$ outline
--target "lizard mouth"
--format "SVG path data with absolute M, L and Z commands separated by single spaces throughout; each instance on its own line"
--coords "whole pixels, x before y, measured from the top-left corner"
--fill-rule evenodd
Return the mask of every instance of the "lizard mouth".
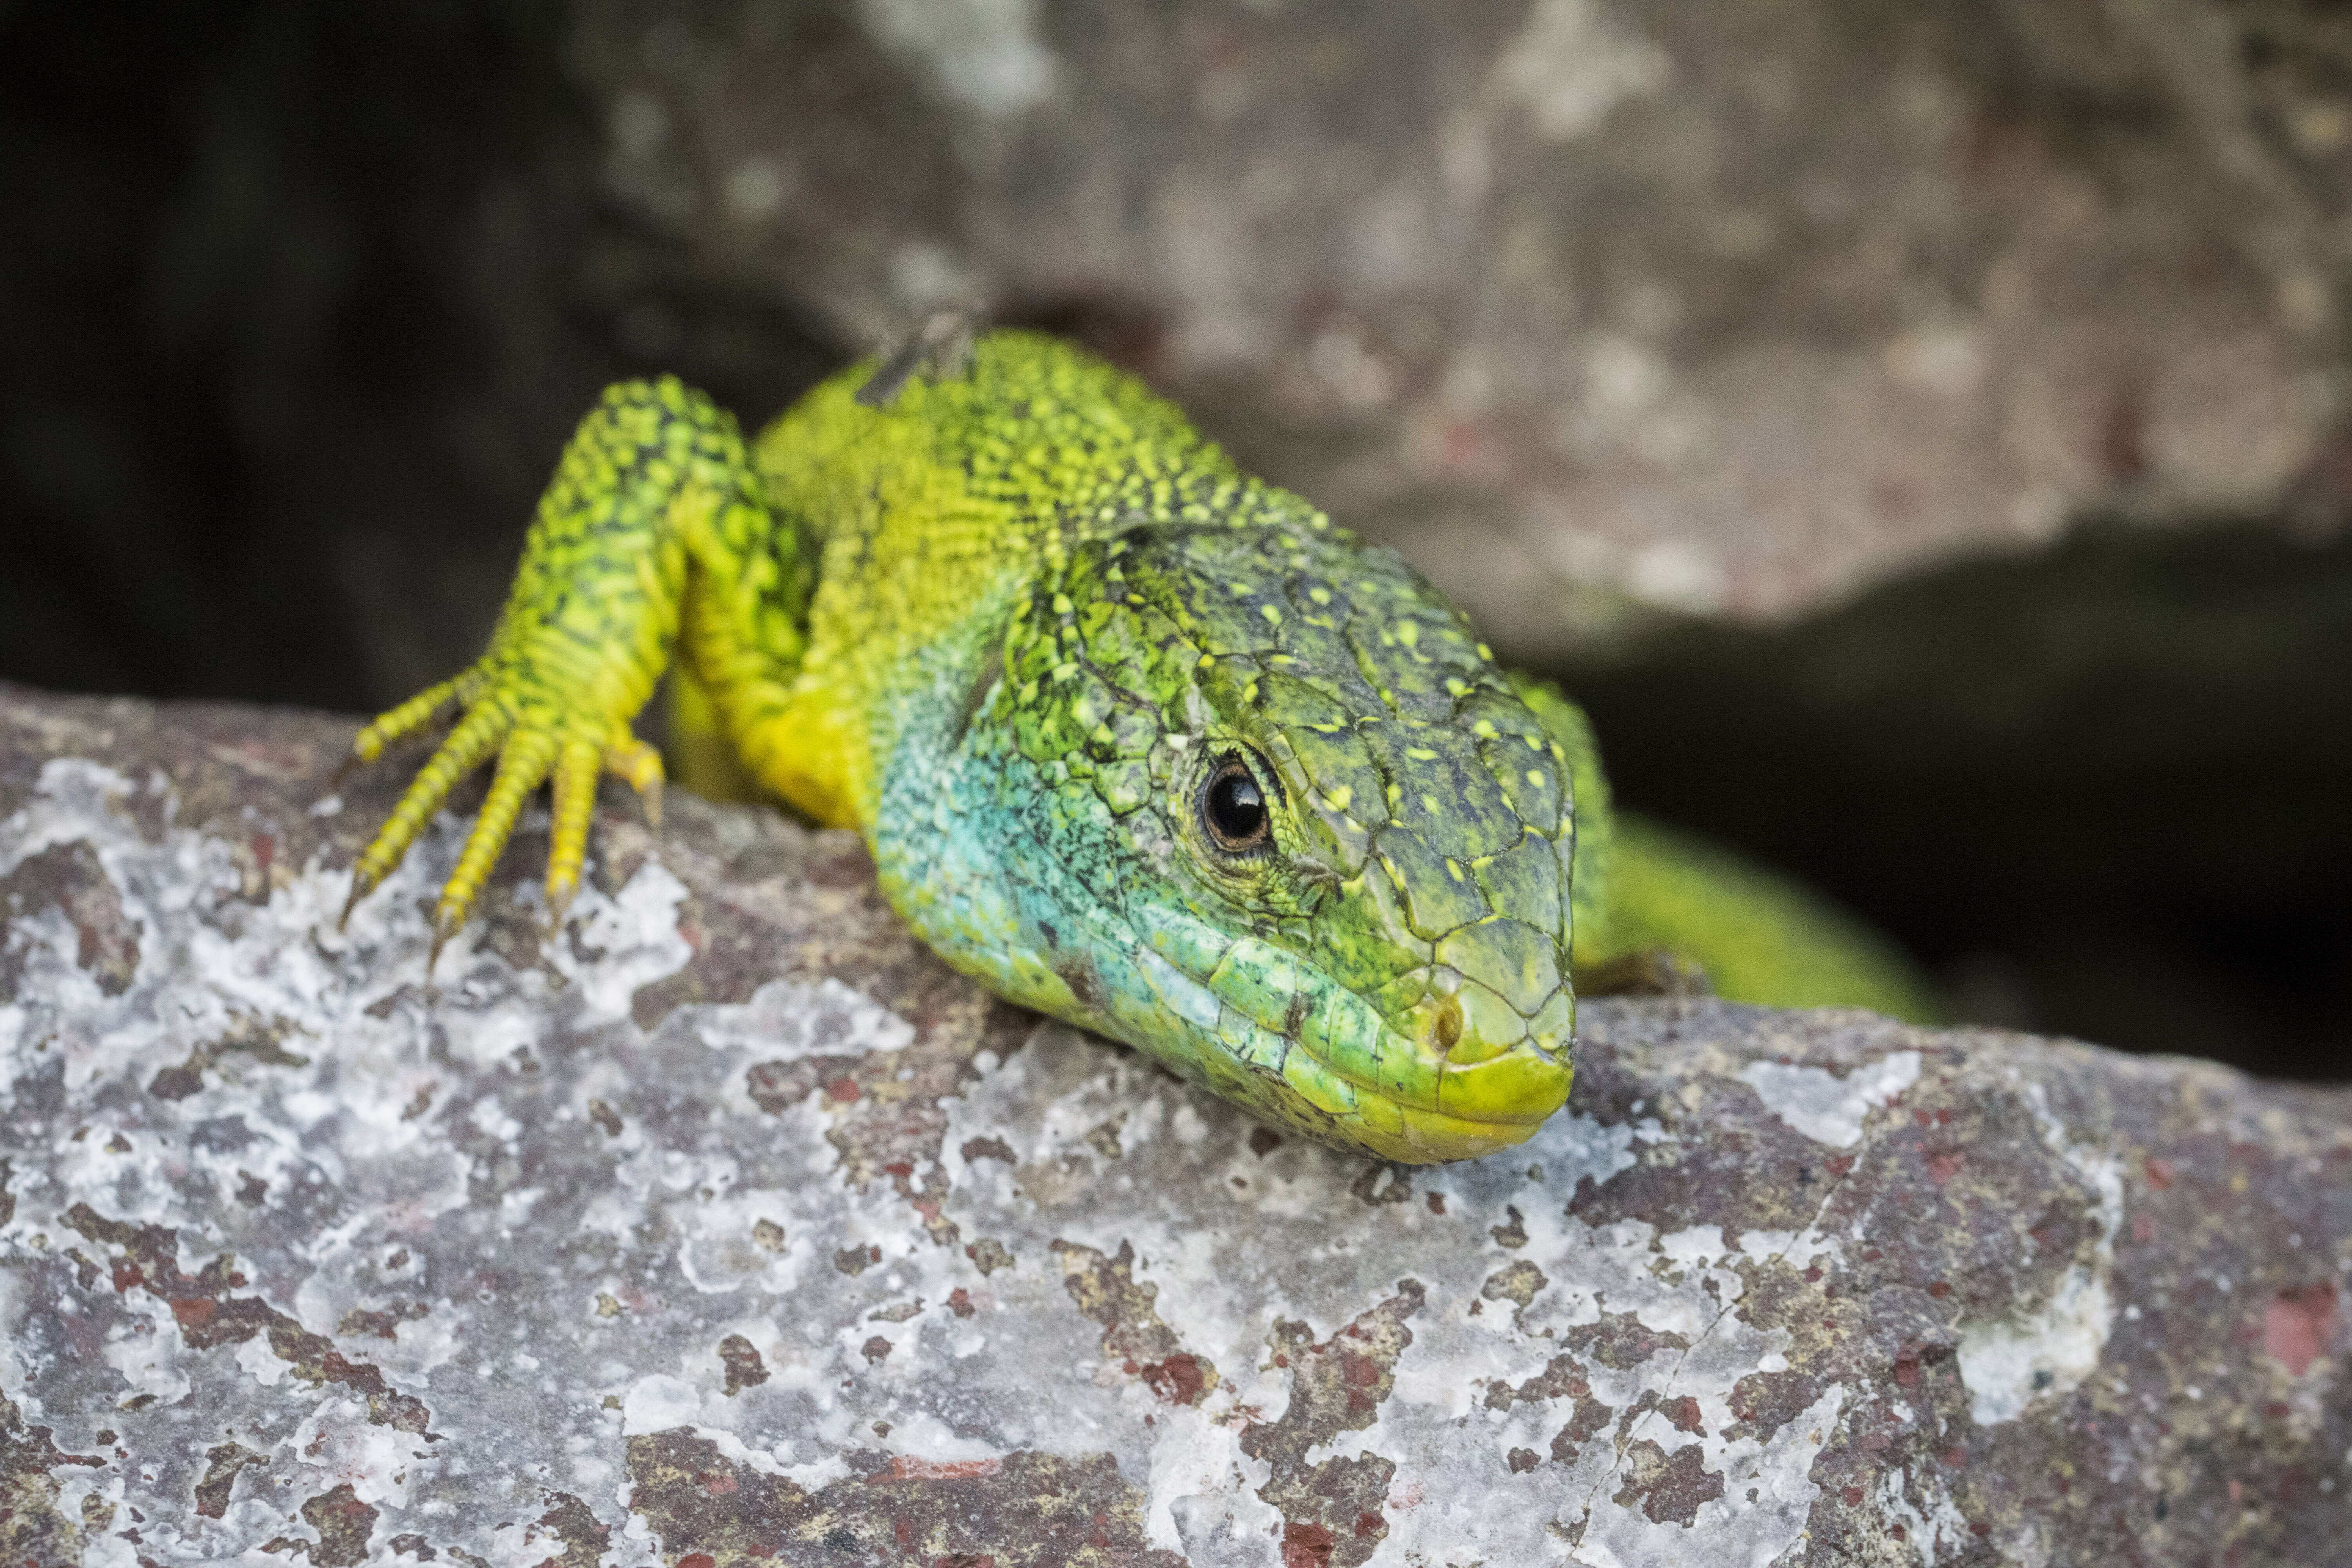
M 1146 946 L 1139 956 L 1162 1004 L 1212 1039 L 1204 1042 L 1259 1087 L 1244 1100 L 1326 1142 L 1401 1162 L 1421 1163 L 1471 1158 L 1523 1142 L 1565 1101 L 1572 1074 L 1570 1058 L 1572 999 L 1564 983 L 1529 1021 L 1450 970 L 1433 971 L 1424 994 L 1394 1016 L 1301 957 L 1255 939 L 1243 939 L 1203 977 L 1186 975 Z

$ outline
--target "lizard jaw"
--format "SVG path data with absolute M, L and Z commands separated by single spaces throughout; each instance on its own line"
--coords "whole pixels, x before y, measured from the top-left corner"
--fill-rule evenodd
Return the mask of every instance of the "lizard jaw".
M 1474 1003 L 1468 1021 L 1454 995 L 1433 996 L 1412 1011 L 1409 1029 L 1396 1027 L 1373 1004 L 1297 956 L 1254 938 L 1234 943 L 1205 977 L 1196 978 L 1146 945 L 1136 957 L 1161 1011 L 1196 1041 L 1191 1059 L 1170 1064 L 1270 1119 L 1334 1146 L 1412 1164 L 1472 1158 L 1524 1142 L 1565 1101 L 1572 1076 L 1569 1026 L 1573 1015 L 1565 984 L 1533 1026 L 1514 1018 L 1495 1028 Z

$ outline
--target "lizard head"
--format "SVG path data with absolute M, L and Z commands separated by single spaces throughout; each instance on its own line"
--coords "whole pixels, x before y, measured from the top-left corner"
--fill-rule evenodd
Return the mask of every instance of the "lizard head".
M 1567 971 L 1573 833 L 1569 759 L 1449 604 L 1390 551 L 1365 547 L 1284 496 L 1300 513 L 1294 525 L 1158 524 L 1076 548 L 1040 574 L 969 700 L 954 760 L 961 822 L 992 839 L 969 857 L 935 853 L 926 897 L 987 906 L 990 934 L 960 944 L 929 921 L 934 945 L 1024 1000 L 1128 1042 L 1267 1120 L 1354 1152 L 1415 1163 L 1465 1158 L 1520 1142 L 1565 1100 L 1574 1005 Z M 959 884 L 951 860 L 987 866 L 987 878 Z

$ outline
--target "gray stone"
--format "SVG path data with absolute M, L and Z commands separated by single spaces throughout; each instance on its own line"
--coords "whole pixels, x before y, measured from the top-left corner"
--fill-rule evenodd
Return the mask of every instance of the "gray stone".
M 604 189 L 650 230 L 677 239 L 700 277 L 799 300 L 850 342 L 871 341 L 924 305 L 969 303 L 1087 333 L 1156 378 L 1252 465 L 1415 559 L 1516 658 L 1538 662 L 1618 645 L 1661 612 L 1769 617 L 1817 607 L 1891 574 L 1963 553 L 2035 548 L 2088 508 L 2161 522 L 2273 505 L 2300 474 L 2340 493 L 2346 468 L 2326 444 L 2345 416 L 2352 33 L 2285 3 L 1885 6 L 1861 0 L 1454 0 L 1447 5 L 981 0 L 662 7 L 595 0 L 577 10 L 570 60 L 605 121 Z
M 544 818 L 523 833 L 478 921 L 425 977 L 425 906 L 459 839 L 450 816 L 338 933 L 350 858 L 398 787 L 397 765 L 329 785 L 351 724 L 303 714 L 0 692 L 0 1562 L 25 1563 L 899 1563 L 1507 1564 L 2336 1562 L 2351 1526 L 2345 1287 L 2352 1261 L 2352 1093 L 2269 1087 L 2214 1067 L 1988 1032 L 1916 1030 L 1856 1013 L 1780 1014 L 1692 1000 L 1587 1002 L 1574 1098 L 1526 1149 L 1454 1168 L 1391 1169 L 1276 1137 L 1124 1053 L 992 1001 L 948 972 L 895 924 L 855 837 L 679 797 L 657 836 L 616 790 L 599 814 L 591 882 L 559 938 L 538 931 Z

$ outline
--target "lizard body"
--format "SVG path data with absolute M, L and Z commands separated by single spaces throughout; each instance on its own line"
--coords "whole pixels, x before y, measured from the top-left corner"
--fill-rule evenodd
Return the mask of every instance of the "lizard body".
M 497 777 L 435 914 L 436 946 L 460 927 L 530 793 L 551 777 L 556 821 L 546 886 L 556 920 L 576 889 L 597 775 L 607 767 L 654 791 L 661 763 L 628 726 L 674 660 L 683 700 L 763 789 L 821 822 L 861 830 L 890 903 L 944 959 L 1003 996 L 1128 1042 L 1267 1121 L 1354 1151 L 1414 1163 L 1467 1157 L 1523 1140 L 1564 1100 L 1570 1079 L 1572 967 L 1643 945 L 1758 952 L 1714 942 L 1710 888 L 1745 927 L 1768 926 L 1753 989 L 1797 992 L 1759 1000 L 1908 1002 L 1899 970 L 1847 924 L 1770 884 L 1725 876 L 1634 823 L 1612 869 L 1606 788 L 1583 717 L 1553 689 L 1505 673 L 1461 616 L 1392 552 L 1360 542 L 1300 498 L 1250 478 L 1137 381 L 1077 350 L 1033 333 L 992 332 L 952 374 L 851 370 L 812 391 L 747 447 L 725 413 L 672 380 L 613 387 L 569 446 L 531 528 L 510 600 L 483 660 L 362 731 L 362 760 L 454 706 L 458 720 L 354 869 L 354 902 L 388 872 L 460 775 L 497 754 Z M 1609 931 L 1612 883 L 1624 885 L 1621 942 Z

